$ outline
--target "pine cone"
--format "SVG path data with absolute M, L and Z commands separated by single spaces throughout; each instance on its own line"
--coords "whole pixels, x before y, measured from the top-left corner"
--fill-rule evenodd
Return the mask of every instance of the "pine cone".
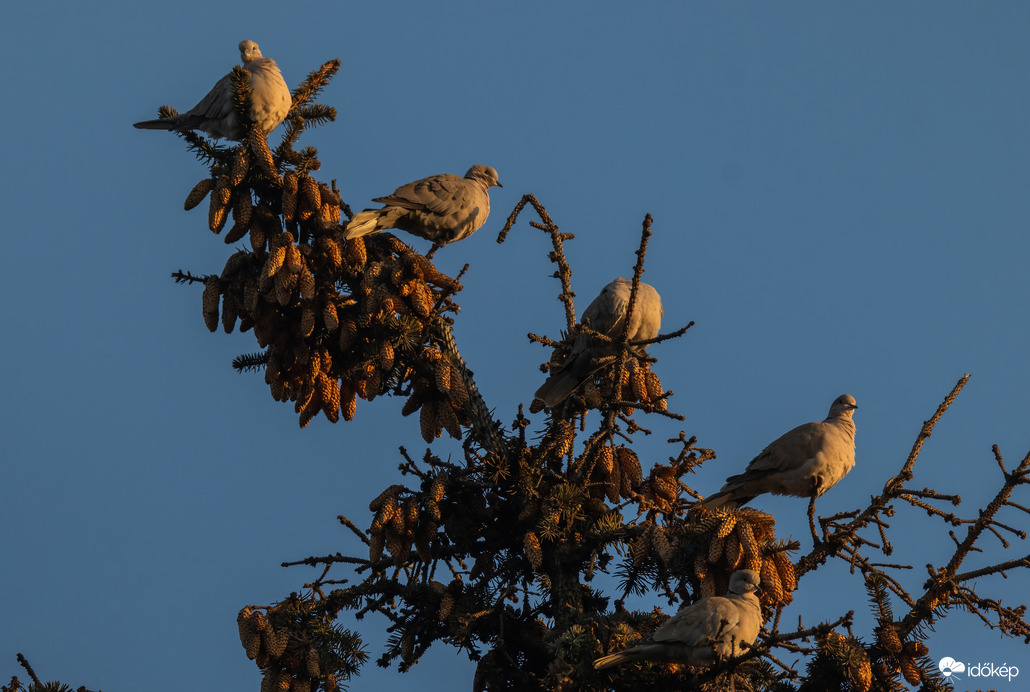
M 237 619 L 238 628 L 241 645 L 246 647 L 251 637 L 256 631 L 250 618 L 253 611 L 249 605 L 241 609 L 238 614 Z
M 262 638 L 260 632 L 254 631 L 250 636 L 248 640 L 244 646 L 247 658 L 250 660 L 254 660 L 259 656 L 262 644 Z
M 222 297 L 222 322 L 223 330 L 228 334 L 232 332 L 234 328 L 239 315 L 238 302 L 235 294 L 227 292 Z
M 323 322 L 327 331 L 332 332 L 336 331 L 339 326 L 339 318 L 336 306 L 331 300 L 327 300 L 323 308 L 323 314 L 322 312 Z
M 387 341 L 382 341 L 379 346 L 377 366 L 384 372 L 388 372 L 392 370 L 394 363 L 395 354 L 393 346 Z
M 298 218 L 303 221 L 309 219 L 314 213 L 318 212 L 321 206 L 320 192 L 317 181 L 309 176 L 304 176 L 299 182 L 297 213 Z
M 646 557 L 652 546 L 652 535 L 653 526 L 648 525 L 642 533 L 636 539 L 631 546 L 632 561 L 634 566 L 639 566 Z
M 538 538 L 534 532 L 527 532 L 524 538 L 524 548 L 527 558 L 535 571 L 541 568 L 543 557 L 542 549 Z
M 734 528 L 740 540 L 745 562 L 749 563 L 753 561 L 756 565 L 760 565 L 760 548 L 755 539 L 750 525 L 745 522 L 738 522 Z M 750 565 L 746 569 L 753 569 Z
M 244 180 L 249 170 L 249 156 L 247 147 L 240 145 L 236 150 L 236 155 L 234 156 L 232 172 L 230 176 L 230 185 L 234 188 L 238 187 Z
M 280 180 L 279 174 L 275 167 L 274 161 L 266 139 L 258 130 L 253 130 L 250 135 L 249 140 L 250 148 L 255 157 L 255 161 L 264 173 L 276 183 Z
M 445 431 L 446 430 L 451 437 L 458 440 L 462 440 L 462 435 L 460 425 L 453 407 L 449 401 L 440 401 L 437 410 L 439 423 Z
M 355 322 L 352 318 L 348 318 L 341 321 L 339 327 L 339 347 L 341 351 L 346 352 L 350 350 L 355 343 L 358 333 L 357 327 Z
M 275 277 L 280 271 L 286 259 L 287 251 L 286 246 L 281 246 L 269 253 L 263 271 L 263 275 L 269 278 Z
M 356 412 L 356 395 L 354 391 L 348 387 L 345 394 L 343 389 L 341 386 L 341 413 L 345 421 L 350 421 L 353 419 Z
M 582 391 L 585 402 L 588 408 L 597 409 L 602 405 L 603 399 L 599 389 L 593 381 L 588 381 L 584 386 Z
M 318 241 L 322 248 L 330 265 L 333 269 L 337 269 L 342 266 L 343 260 L 343 256 L 339 244 L 331 238 L 323 237 Z
M 205 323 L 210 332 L 215 332 L 218 326 L 219 316 L 218 305 L 221 287 L 220 286 L 220 280 L 216 277 L 210 277 L 204 281 L 205 285 L 202 297 L 202 311 Z
M 399 484 L 395 484 L 388 487 L 369 503 L 369 511 L 377 511 L 385 506 L 396 507 L 396 501 L 399 494 L 405 487 Z M 388 521 L 390 516 L 386 516 L 383 521 Z M 390 512 L 392 515 L 392 508 Z
M 369 555 L 369 559 L 371 563 L 375 563 L 382 559 L 385 542 L 383 530 L 370 530 Z
M 880 627 L 877 633 L 877 638 L 880 645 L 887 651 L 892 654 L 897 654 L 901 652 L 903 648 L 902 643 L 898 635 L 896 627 L 893 623 L 888 623 Z
M 662 384 L 656 373 L 649 369 L 645 369 L 646 384 L 649 400 L 662 410 L 665 410 L 666 401 L 663 397 L 664 391 Z
M 921 684 L 923 677 L 923 672 L 916 662 L 909 656 L 903 655 L 898 658 L 903 676 L 908 683 L 913 686 Z
M 275 278 L 275 288 L 276 298 L 280 305 L 285 307 L 290 304 L 294 290 L 298 283 L 298 275 L 284 271 L 280 271 Z
M 647 387 L 647 380 L 645 370 L 639 367 L 632 371 L 630 378 L 630 382 L 635 400 L 643 402 L 649 402 L 649 393 Z
M 721 557 L 725 554 L 725 550 L 727 541 L 725 537 L 719 538 L 717 537 L 712 539 L 709 548 L 707 556 L 708 562 L 714 565 L 719 563 Z
M 726 537 L 725 550 L 725 555 L 726 559 L 724 563 L 729 570 L 735 570 L 739 564 L 743 553 L 743 549 L 738 534 L 732 533 Z
M 666 566 L 670 566 L 675 556 L 675 551 L 673 545 L 669 540 L 666 534 L 666 530 L 661 527 L 656 526 L 652 538 L 655 550 L 658 554 L 662 561 Z
M 728 536 L 733 530 L 737 523 L 735 515 L 728 513 L 721 516 L 714 535 L 715 538 L 722 538 Z
M 362 237 L 347 239 L 344 250 L 344 256 L 348 264 L 359 269 L 367 264 L 367 252 L 365 244 L 365 239 Z
M 301 335 L 306 338 L 312 335 L 315 325 L 315 317 L 314 312 L 310 307 L 304 306 L 301 311 L 301 318 L 299 327 Z
M 340 206 L 323 201 L 318 213 L 318 224 L 320 229 L 324 232 L 330 231 L 339 224 L 341 217 Z
M 422 406 L 420 412 L 420 430 L 423 438 L 427 443 L 431 443 L 435 439 L 440 436 L 441 427 L 438 421 L 437 408 L 437 401 L 427 401 Z
M 621 468 L 614 468 L 613 464 L 613 469 L 608 475 L 605 484 L 605 495 L 612 504 L 618 504 L 622 490 L 622 473 Z
M 760 573 L 760 581 L 763 593 L 768 596 L 770 604 L 775 605 L 783 602 L 785 598 L 785 594 L 779 579 L 779 575 L 775 565 L 772 559 L 767 558 L 763 560 Z
M 281 205 L 283 218 L 287 221 L 293 221 L 296 215 L 298 186 L 298 179 L 296 173 L 290 171 L 284 176 L 283 183 L 282 201 Z
M 859 692 L 869 692 L 872 682 L 872 669 L 868 657 L 864 657 L 861 661 L 850 666 L 849 672 L 853 683 Z
M 616 449 L 616 457 L 622 472 L 624 481 L 622 490 L 625 497 L 629 497 L 628 491 L 637 489 L 640 485 L 643 478 L 641 465 L 638 456 L 631 449 L 621 446 Z M 628 488 L 625 486 L 628 481 Z
M 215 187 L 215 179 L 211 178 L 205 178 L 198 182 L 189 193 L 184 203 L 184 209 L 188 211 L 198 206 L 212 189 Z
M 451 370 L 450 363 L 445 359 L 441 359 L 435 363 L 434 369 L 435 385 L 437 390 L 445 394 L 450 393 L 450 382 Z
M 446 472 L 439 472 L 434 478 L 430 487 L 429 494 L 432 500 L 438 503 L 443 499 L 448 479 Z
M 320 394 L 324 414 L 330 421 L 334 422 L 338 421 L 340 409 L 340 390 L 339 385 L 336 379 L 321 372 L 318 375 Z
M 451 594 L 447 593 L 442 597 L 439 612 L 439 619 L 441 622 L 445 622 L 453 610 L 455 599 Z
M 421 317 L 427 317 L 432 311 L 434 303 L 432 292 L 426 284 L 419 282 L 415 287 L 408 299 L 411 306 L 415 313 Z
M 282 656 L 286 649 L 289 639 L 289 630 L 285 628 L 276 629 L 270 628 L 263 632 L 265 639 L 265 644 L 272 658 L 278 658 Z
M 797 580 L 794 567 L 789 558 L 785 553 L 781 552 L 773 555 L 773 560 L 777 570 L 781 585 L 785 592 L 793 592 L 797 587 Z

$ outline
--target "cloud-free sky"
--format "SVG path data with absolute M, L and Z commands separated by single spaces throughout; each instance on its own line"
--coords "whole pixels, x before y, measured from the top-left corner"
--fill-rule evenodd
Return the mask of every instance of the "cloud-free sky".
M 534 192 L 563 230 L 577 235 L 568 245 L 580 309 L 611 278 L 630 274 L 644 214 L 655 217 L 645 279 L 663 295 L 667 330 L 696 321 L 686 337 L 654 347 L 660 373 L 686 423 L 657 420 L 640 456 L 662 462 L 681 428 L 718 453 L 691 481 L 707 494 L 786 429 L 824 416 L 831 400 L 845 391 L 857 397 L 858 466 L 817 505 L 824 516 L 863 505 L 903 463 L 922 424 L 964 372 L 974 376 L 923 449 L 914 484 L 962 494 L 961 514 L 971 517 L 1001 486 L 991 444 L 1014 466 L 1030 449 L 1029 275 L 1030 5 L 1018 2 L 679 2 L 432 2 L 182 2 L 14 3 L 6 8 L 1 63 L 4 233 L 0 349 L 6 394 L 0 407 L 5 528 L 0 534 L 0 678 L 16 674 L 15 652 L 26 653 L 42 677 L 107 690 L 257 689 L 260 674 L 239 646 L 234 615 L 243 604 L 277 601 L 316 575 L 279 562 L 360 548 L 335 516 L 363 517 L 368 500 L 398 478 L 396 446 L 423 449 L 415 419 L 399 419 L 400 400 L 363 401 L 354 424 L 331 425 L 322 417 L 300 431 L 291 407 L 272 401 L 260 375 L 238 375 L 229 367 L 233 355 L 257 350 L 251 334 L 209 334 L 202 324 L 199 289 L 172 284 L 170 271 L 219 272 L 230 250 L 207 230 L 204 209 L 184 213 L 181 201 L 206 171 L 173 135 L 132 129 L 165 102 L 185 111 L 238 61 L 237 42 L 253 38 L 294 86 L 327 59 L 341 58 L 342 69 L 320 100 L 339 109 L 338 123 L 309 132 L 302 141 L 321 150 L 320 180 L 334 179 L 354 209 L 414 178 L 486 164 L 496 167 L 505 188 L 492 191 L 493 216 L 476 235 L 437 254 L 440 268 L 453 275 L 468 261 L 456 334 L 488 402 L 506 422 L 538 386 L 545 351 L 524 337 L 530 331 L 558 336 L 564 321 L 545 236 L 522 220 L 502 246 L 495 235 L 522 194 Z M 1030 667 L 1028 649 L 958 612 L 929 638 L 931 657 Z M 789 615 L 813 624 L 855 608 L 864 636 L 871 627 L 860 578 L 833 564 L 804 581 Z M 468 690 L 473 668 L 460 654 L 440 646 L 405 676 L 368 665 L 352 689 Z M 893 560 L 915 565 L 901 580 L 918 590 L 928 564 L 951 556 L 945 525 L 920 513 L 899 510 Z M 804 501 L 777 497 L 753 503 L 777 516 L 777 531 L 808 543 Z M 981 579 L 980 588 L 1013 604 L 1026 600 L 1027 571 Z M 989 538 L 989 553 L 970 557 L 969 568 L 1030 553 L 1018 538 L 1009 552 Z M 382 651 L 382 621 L 357 622 L 375 659 Z M 1001 519 L 1026 528 L 1027 516 L 1008 509 Z M 433 449 L 444 456 L 458 447 L 438 440 Z

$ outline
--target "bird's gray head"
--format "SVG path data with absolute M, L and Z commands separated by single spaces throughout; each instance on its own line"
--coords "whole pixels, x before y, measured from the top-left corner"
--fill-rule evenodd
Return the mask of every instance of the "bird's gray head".
M 743 595 L 757 591 L 759 587 L 760 577 L 758 573 L 752 570 L 737 570 L 730 578 L 728 591 L 734 594 Z
M 262 57 L 258 44 L 250 40 L 244 40 L 239 43 L 239 48 L 241 56 L 241 60 L 244 62 L 249 62 L 257 59 L 261 59 Z
M 489 166 L 481 165 L 477 164 L 472 166 L 465 175 L 465 178 L 482 182 L 488 190 L 492 186 L 503 187 L 498 180 L 498 175 L 496 170 Z
M 852 417 L 854 410 L 858 408 L 855 398 L 849 394 L 842 394 L 833 401 L 829 411 L 828 418 L 843 416 Z

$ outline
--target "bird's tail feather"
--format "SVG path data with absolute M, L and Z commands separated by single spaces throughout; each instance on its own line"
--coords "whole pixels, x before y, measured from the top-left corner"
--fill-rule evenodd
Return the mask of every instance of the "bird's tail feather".
M 599 658 L 594 661 L 594 669 L 599 670 L 615 666 L 633 659 L 634 657 L 624 652 L 617 652 L 619 653 L 612 654 Z
M 359 237 L 386 229 L 395 228 L 394 224 L 403 213 L 403 210 L 388 207 L 383 209 L 367 210 L 357 213 L 346 226 L 344 236 L 348 239 Z
M 743 503 L 738 501 L 733 495 L 734 490 L 723 490 L 712 495 L 699 502 L 698 505 L 710 509 L 718 509 L 731 510 L 736 509 Z
M 564 368 L 551 376 L 539 387 L 534 396 L 550 408 L 555 406 L 563 401 L 582 383 L 584 378 L 577 377 L 571 370 Z
M 597 369 L 589 351 L 581 351 L 570 356 L 565 365 L 547 379 L 536 392 L 534 396 L 550 408 L 559 404 L 588 379 Z
M 163 118 L 138 122 L 133 124 L 134 127 L 138 129 L 165 130 L 170 130 L 175 128 L 176 124 L 175 120 L 171 118 Z
M 380 210 L 366 210 L 355 214 L 345 228 L 345 238 L 350 239 L 359 237 L 378 231 L 377 224 L 380 214 Z

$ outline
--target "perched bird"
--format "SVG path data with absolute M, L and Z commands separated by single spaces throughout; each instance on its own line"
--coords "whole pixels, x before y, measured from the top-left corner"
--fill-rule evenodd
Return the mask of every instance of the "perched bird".
M 599 670 L 635 660 L 645 660 L 682 663 L 697 666 L 710 665 L 716 661 L 741 654 L 753 644 L 759 633 L 763 620 L 759 601 L 755 593 L 758 589 L 759 575 L 753 570 L 739 570 L 732 574 L 727 595 L 707 597 L 683 608 L 650 636 L 637 642 L 629 649 L 596 659 L 593 666 Z
M 560 369 L 549 377 L 534 395 L 548 407 L 553 407 L 565 399 L 597 370 L 599 358 L 617 355 L 617 347 L 610 341 L 604 341 L 589 334 L 579 334 L 574 338 L 569 356 Z M 631 296 L 632 282 L 620 276 L 607 285 L 583 312 L 581 321 L 588 321 L 589 330 L 617 339 L 621 336 Z M 627 334 L 627 341 L 641 341 L 655 338 L 659 332 L 663 311 L 661 299 L 656 290 L 648 284 L 640 282 L 636 302 Z
M 819 497 L 841 480 L 855 465 L 855 425 L 851 417 L 857 408 L 856 400 L 850 394 L 843 394 L 834 400 L 824 421 L 807 423 L 791 430 L 770 444 L 749 463 L 744 473 L 729 477 L 722 489 L 700 503 L 704 507 L 732 509 L 743 505 L 761 493 L 814 498 Z
M 488 189 L 495 186 L 503 187 L 498 181 L 497 171 L 490 166 L 473 165 L 463 177 L 451 174 L 434 175 L 399 187 L 393 194 L 372 200 L 386 205 L 379 209 L 365 210 L 354 215 L 345 228 L 345 238 L 350 239 L 391 228 L 401 229 L 442 246 L 468 237 L 484 224 L 490 212 Z
M 272 59 L 262 57 L 258 44 L 249 40 L 243 40 L 239 45 L 243 67 L 250 73 L 252 106 L 250 115 L 257 129 L 266 135 L 285 119 L 292 105 L 291 93 L 276 64 Z M 233 102 L 231 74 L 227 74 L 218 81 L 207 95 L 195 106 L 187 112 L 172 117 L 138 122 L 133 126 L 140 129 L 183 130 L 200 130 L 216 138 L 227 138 L 237 140 L 243 138 L 243 129 L 237 118 Z

